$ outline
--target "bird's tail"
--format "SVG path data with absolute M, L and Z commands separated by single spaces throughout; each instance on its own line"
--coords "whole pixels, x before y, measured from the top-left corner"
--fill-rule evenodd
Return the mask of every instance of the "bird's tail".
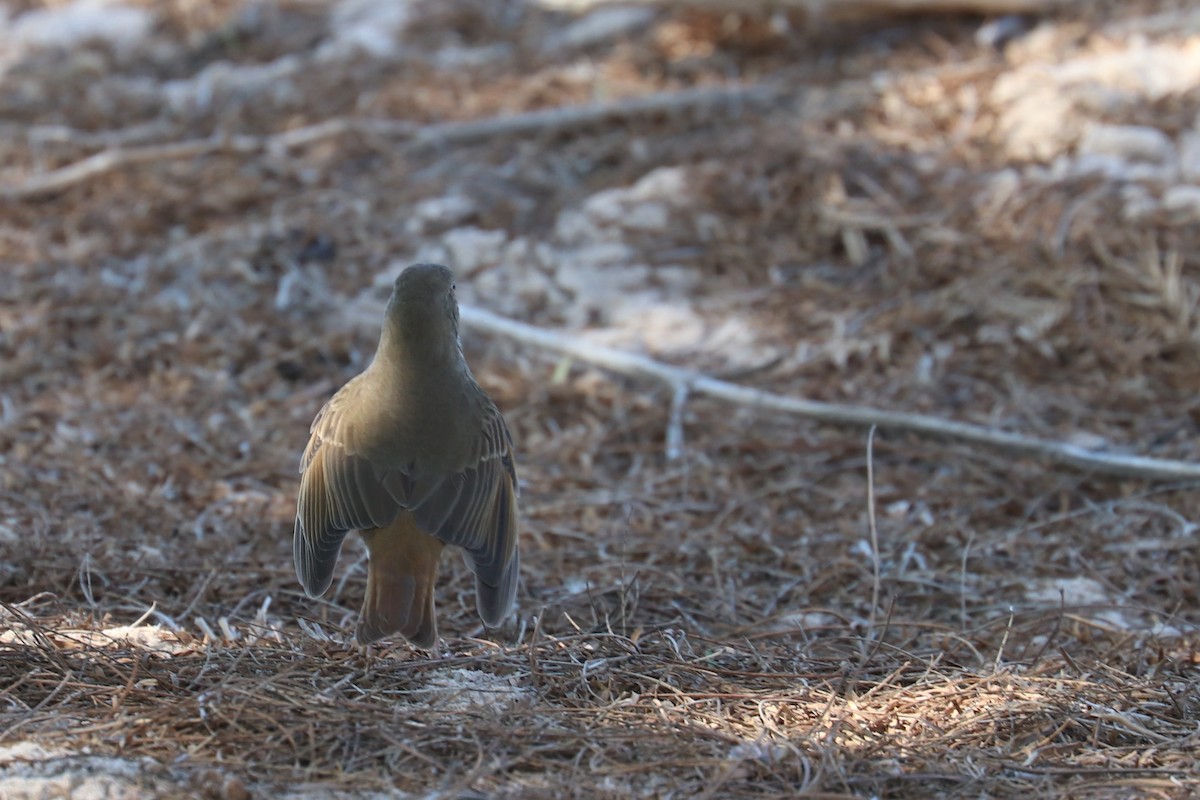
M 443 542 L 419 530 L 409 513 L 402 511 L 391 525 L 361 532 L 369 552 L 368 581 L 356 638 L 360 644 L 367 644 L 397 632 L 415 645 L 425 649 L 431 649 L 438 638 L 434 610 L 434 589 Z
M 490 627 L 499 627 L 510 612 L 515 597 L 520 569 L 519 553 L 514 549 L 510 561 L 501 574 L 497 586 L 492 586 L 480 577 L 476 577 L 476 593 L 477 609 L 484 622 Z

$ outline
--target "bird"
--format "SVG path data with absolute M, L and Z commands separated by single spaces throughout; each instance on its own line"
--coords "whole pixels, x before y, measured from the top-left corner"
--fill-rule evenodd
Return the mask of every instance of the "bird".
M 500 411 L 475 379 L 462 353 L 454 274 L 445 266 L 421 263 L 406 267 L 393 283 L 376 352 L 366 369 L 341 387 L 315 416 L 302 457 L 292 551 L 297 576 L 306 594 L 314 599 L 328 590 L 344 537 L 351 531 L 359 530 L 368 551 L 367 586 L 354 638 L 362 647 L 397 633 L 419 648 L 431 650 L 438 639 L 433 593 L 442 549 L 448 544 L 460 548 L 475 579 L 477 612 L 489 628 L 501 625 L 513 606 L 519 575 L 517 481 L 511 433 Z

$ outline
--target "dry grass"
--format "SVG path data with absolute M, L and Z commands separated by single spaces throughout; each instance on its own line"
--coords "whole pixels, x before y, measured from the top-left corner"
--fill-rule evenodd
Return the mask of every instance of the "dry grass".
M 425 655 L 398 644 L 361 654 L 346 643 L 364 586 L 360 547 L 348 546 L 332 593 L 305 600 L 291 572 L 290 542 L 298 453 L 316 408 L 370 356 L 376 320 L 356 318 L 350 300 L 419 255 L 447 255 L 481 303 L 547 326 L 582 319 L 607 339 L 770 391 L 919 412 L 1170 458 L 1195 459 L 1200 229 L 1159 208 L 1131 221 L 1131 190 L 1161 196 L 1160 182 L 1046 171 L 1006 153 L 1007 110 L 990 93 L 998 78 L 1041 56 L 1032 44 L 1001 57 L 974 42 L 977 20 L 916 18 L 810 31 L 668 11 L 618 40 L 581 49 L 542 46 L 573 19 L 534 7 L 508 17 L 466 0 L 425 7 L 399 55 L 313 58 L 332 24 L 314 3 L 282 3 L 254 16 L 236 4 L 154 3 L 156 51 L 86 45 L 60 54 L 29 54 L 0 78 L 0 181 L 11 183 L 79 160 L 110 146 L 193 140 L 226 129 L 260 136 L 348 114 L 418 121 L 458 119 L 745 79 L 831 87 L 886 71 L 872 102 L 836 116 L 801 116 L 790 102 L 767 111 L 613 121 L 576 132 L 447 148 L 412 148 L 386 137 L 342 136 L 287 151 L 136 163 L 46 197 L 0 202 L 0 711 L 0 795 L 52 796 L 104 775 L 110 794 L 238 798 L 388 792 L 450 797 L 1187 797 L 1200 787 L 1197 489 L 1055 471 L 1043 464 L 882 432 L 873 442 L 873 508 L 868 504 L 866 432 L 798 424 L 696 398 L 685 407 L 683 459 L 664 458 L 670 392 L 496 341 L 467 342 L 476 372 L 506 413 L 519 445 L 523 516 L 521 613 L 501 632 L 480 629 L 465 568 L 448 558 L 439 597 L 442 650 Z M 1146 2 L 1045 21 L 1054 60 L 1119 48 L 1101 26 L 1172 6 Z M 161 81 L 185 79 L 220 61 L 259 66 L 290 55 L 303 67 L 260 84 L 209 85 L 211 102 L 171 106 Z M 574 288 L 600 242 L 647 269 L 613 297 L 655 300 L 643 318 Z M 705 330 L 691 345 L 655 315 L 685 305 Z M 1156 100 L 1170 126 L 1194 124 L 1196 93 Z M 661 197 L 644 180 L 660 167 L 682 170 L 686 190 Z M 504 233 L 499 255 L 456 239 L 467 226 Z M 470 197 L 461 214 L 419 216 L 425 200 Z M 621 214 L 599 226 L 598 193 L 613 188 Z M 1143 107 L 1127 106 L 1104 121 L 1154 123 Z
M 1188 685 L 1194 652 L 1139 652 L 1122 660 L 1104 646 L 1083 655 L 1091 670 L 1058 653 L 1013 663 L 998 653 L 956 664 L 955 645 L 919 653 L 842 633 L 802 644 L 803 634 L 712 639 L 668 625 L 623 636 L 591 621 L 578 633 L 531 632 L 506 644 L 466 639 L 438 658 L 412 657 L 402 648 L 364 657 L 342 645 L 271 636 L 235 642 L 202 642 L 168 635 L 155 649 L 133 639 L 134 629 L 73 631 L 55 619 L 53 629 L 29 622 L 15 624 L 4 663 L 4 684 L 31 706 L 9 735 L 33 736 L 44 747 L 147 756 L 197 787 L 214 785 L 212 771 L 250 782 L 349 790 L 373 789 L 573 796 L 679 795 L 684 796 L 789 796 L 802 789 L 837 794 L 1007 794 L 1053 791 L 1153 794 L 1183 787 L 1194 776 L 1195 694 Z M 1061 626 L 1079 623 L 1062 614 L 1058 620 L 1023 620 L 1020 627 Z

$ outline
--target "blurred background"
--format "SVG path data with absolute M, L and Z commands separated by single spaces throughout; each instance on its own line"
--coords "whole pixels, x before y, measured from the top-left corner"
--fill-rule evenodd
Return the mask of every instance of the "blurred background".
M 885 428 L 875 436 L 869 504 L 866 433 L 692 396 L 677 414 L 684 447 L 668 458 L 672 389 L 466 326 L 467 358 L 513 428 L 523 486 L 519 616 L 501 632 L 479 627 L 468 573 L 448 557 L 437 601 L 444 649 L 431 658 L 397 643 L 366 662 L 347 645 L 366 579 L 361 545 L 349 538 L 333 590 L 318 602 L 304 598 L 292 573 L 291 538 L 299 455 L 319 406 L 372 357 L 385 292 L 405 264 L 435 260 L 457 271 L 460 301 L 551 331 L 778 394 L 918 413 L 1115 452 L 1195 461 L 1200 378 L 1200 11 L 1184 0 L 844 0 L 662 0 L 620 3 L 601 0 L 125 0 L 0 2 L 0 602 L 0 795 L 42 797 L 80 769 L 111 791 L 239 796 L 386 791 L 464 796 L 884 796 L 1184 796 L 1195 789 L 1197 500 L 1192 484 L 1110 477 Z

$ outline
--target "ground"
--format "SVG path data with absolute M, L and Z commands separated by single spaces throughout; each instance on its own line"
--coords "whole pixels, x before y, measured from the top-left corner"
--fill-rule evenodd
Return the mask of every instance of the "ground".
M 1200 609 L 1195 472 L 1200 382 L 1200 14 L 1185 2 L 1046 2 L 1036 15 L 985 18 L 952 8 L 905 16 L 805 11 L 816 3 L 763 3 L 740 15 L 715 2 L 606 5 L 466 0 L 67 3 L 9 0 L 0 16 L 0 444 L 0 795 L 7 797 L 889 797 L 1190 797 L 1200 791 Z M 292 573 L 291 540 L 299 454 L 319 405 L 371 358 L 386 287 L 407 262 L 437 260 L 456 269 L 463 305 L 766 392 L 977 425 L 1101 453 L 1176 463 L 1157 475 L 1105 470 L 885 424 L 874 432 L 693 392 L 685 398 L 654 376 L 622 374 L 471 323 L 463 328 L 467 358 L 513 428 L 520 472 L 523 574 L 516 615 L 499 631 L 479 625 L 466 567 L 447 556 L 438 595 L 441 645 L 431 654 L 395 641 L 362 652 L 349 641 L 365 584 L 363 548 L 351 538 L 329 594 L 306 599 Z

